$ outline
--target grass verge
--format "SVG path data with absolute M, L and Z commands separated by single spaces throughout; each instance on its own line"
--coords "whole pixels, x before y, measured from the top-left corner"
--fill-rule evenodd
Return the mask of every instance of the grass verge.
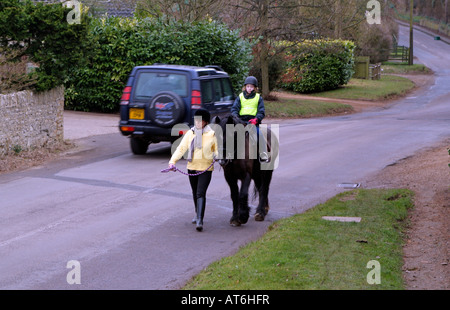
M 386 62 L 382 64 L 383 74 L 431 74 L 433 73 L 431 69 L 422 64 L 416 64 L 410 65 L 402 63 Z
M 362 100 L 384 100 L 394 98 L 403 95 L 415 87 L 415 84 L 409 79 L 402 77 L 390 75 L 382 75 L 381 79 L 379 80 L 351 79 L 348 84 L 340 87 L 334 90 L 311 94 L 313 96 L 341 99 Z
M 350 105 L 338 103 L 314 100 L 292 99 L 281 99 L 277 101 L 265 101 L 265 112 L 268 117 L 277 118 L 306 118 L 317 117 L 334 114 L 347 112 L 351 112 L 355 109 Z
M 223 290 L 290 290 L 325 289 L 337 290 L 394 289 L 404 289 L 401 269 L 403 262 L 402 254 L 403 232 L 406 226 L 407 210 L 413 206 L 411 191 L 403 189 L 360 189 L 342 193 L 304 213 L 280 220 L 272 224 L 267 232 L 262 238 L 243 247 L 233 256 L 224 258 L 212 264 L 195 277 L 186 285 L 184 289 Z M 374 267 L 368 268 L 368 263 L 374 260 L 380 263 L 380 284 L 369 284 L 367 279 Z M 325 221 L 321 216 L 350 216 L 363 218 L 360 223 Z

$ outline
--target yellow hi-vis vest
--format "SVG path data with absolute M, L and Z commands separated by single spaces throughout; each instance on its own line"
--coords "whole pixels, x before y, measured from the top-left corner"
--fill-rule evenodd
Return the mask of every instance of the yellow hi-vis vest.
M 254 98 L 248 99 L 245 98 L 243 93 L 241 93 L 240 96 L 241 109 L 239 114 L 242 115 L 249 115 L 256 116 L 258 108 L 258 103 L 260 98 L 260 94 L 257 93 Z

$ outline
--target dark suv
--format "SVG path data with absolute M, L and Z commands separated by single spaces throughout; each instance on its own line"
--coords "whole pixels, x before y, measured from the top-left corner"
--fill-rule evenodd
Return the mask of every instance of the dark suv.
M 135 154 L 146 154 L 149 143 L 157 143 L 163 141 L 174 142 L 182 135 L 183 131 L 173 134 L 172 129 L 174 125 L 185 124 L 187 128 L 193 126 L 193 117 L 196 109 L 204 108 L 210 111 L 211 117 L 229 114 L 235 97 L 229 75 L 217 66 L 210 66 L 200 67 L 162 64 L 156 64 L 148 66 L 139 66 L 134 68 L 129 77 L 120 102 L 120 119 L 119 128 L 123 135 L 130 137 L 131 150 Z

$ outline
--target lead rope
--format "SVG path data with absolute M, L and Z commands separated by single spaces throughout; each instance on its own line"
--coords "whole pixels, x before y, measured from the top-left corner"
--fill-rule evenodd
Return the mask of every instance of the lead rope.
M 205 170 L 194 174 L 190 174 L 183 171 L 182 171 L 176 167 L 171 169 L 169 168 L 161 170 L 161 173 L 166 173 L 172 171 L 176 172 L 177 171 L 184 175 L 189 176 L 198 176 L 204 173 L 209 170 L 213 166 L 216 161 L 216 159 L 213 159 L 213 161 L 211 165 Z

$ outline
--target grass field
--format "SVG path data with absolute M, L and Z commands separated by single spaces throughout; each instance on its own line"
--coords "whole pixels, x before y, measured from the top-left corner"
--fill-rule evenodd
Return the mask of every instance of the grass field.
M 351 112 L 355 109 L 350 105 L 337 102 L 340 99 L 358 100 L 381 101 L 401 96 L 414 88 L 414 83 L 407 78 L 390 75 L 383 75 L 380 80 L 351 79 L 347 85 L 342 86 L 335 90 L 309 94 L 308 95 L 315 97 L 323 97 L 332 99 L 336 99 L 336 102 L 332 102 L 317 100 L 293 99 L 280 98 L 276 101 L 265 100 L 266 116 L 276 118 L 307 118 L 338 114 L 339 113 Z M 393 66 L 392 71 L 399 72 L 407 69 L 397 66 Z M 415 67 L 416 72 L 423 68 Z
M 311 94 L 314 96 L 341 99 L 364 100 L 384 100 L 397 97 L 402 95 L 415 87 L 414 83 L 410 80 L 406 78 L 392 75 L 382 75 L 381 79 L 379 80 L 351 79 L 348 84 L 341 87 L 335 90 Z
M 382 66 L 383 70 L 383 74 L 411 74 L 409 73 L 416 74 L 432 74 L 432 71 L 428 68 L 422 64 L 413 64 L 413 65 L 385 62 Z
M 313 100 L 285 99 L 277 101 L 265 101 L 266 116 L 274 118 L 299 118 L 316 117 L 339 113 L 349 112 L 353 112 L 353 107 L 350 105 L 339 103 Z
M 383 289 L 396 290 L 404 288 L 401 271 L 402 261 L 402 233 L 406 225 L 407 210 L 413 206 L 412 198 L 413 194 L 409 190 L 397 189 L 382 190 L 378 189 L 360 189 L 342 193 L 326 202 L 311 209 L 304 213 L 280 220 L 272 224 L 266 234 L 259 240 L 251 243 L 240 249 L 235 255 L 221 259 L 205 269 L 188 284 L 184 289 L 223 290 L 306 290 L 310 289 L 349 290 Z M 329 221 L 324 220 L 321 216 L 346 216 L 363 218 L 360 223 Z M 379 284 L 368 284 L 376 278 L 374 263 L 379 263 Z

